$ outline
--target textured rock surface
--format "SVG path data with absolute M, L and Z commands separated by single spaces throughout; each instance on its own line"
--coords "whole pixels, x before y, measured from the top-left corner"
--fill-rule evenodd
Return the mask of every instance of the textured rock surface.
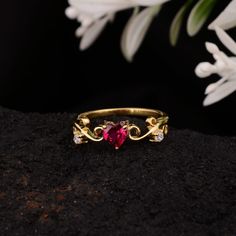
M 72 123 L 76 115 L 72 114 L 27 114 L 0 108 L 0 235 L 148 235 L 236 235 L 236 137 L 222 137 L 205 135 L 187 130 L 171 130 L 167 138 L 160 144 L 145 142 L 126 142 L 118 152 L 105 142 L 99 143 L 92 143 L 78 147 L 73 144 Z

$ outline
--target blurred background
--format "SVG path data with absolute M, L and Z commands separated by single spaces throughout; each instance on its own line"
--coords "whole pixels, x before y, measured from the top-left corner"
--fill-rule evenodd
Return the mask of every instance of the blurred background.
M 208 84 L 218 79 L 217 75 L 206 79 L 200 79 L 195 76 L 194 69 L 197 64 L 202 61 L 214 61 L 206 51 L 204 45 L 205 41 L 216 42 L 220 48 L 230 54 L 219 42 L 214 33 L 204 28 L 198 35 L 193 38 L 188 37 L 184 27 L 177 46 L 174 48 L 170 46 L 168 37 L 170 24 L 175 14 L 183 2 L 174 0 L 163 8 L 160 14 L 155 20 L 143 44 L 135 58 L 133 63 L 126 62 L 120 51 L 120 39 L 123 28 L 130 14 L 128 11 L 118 14 L 114 22 L 108 26 L 101 36 L 91 48 L 81 53 L 78 48 L 78 39 L 73 35 L 78 23 L 70 20 L 65 17 L 64 11 L 67 6 L 67 0 L 50 0 L 46 1 L 34 0 L 19 1 L 15 0 L 1 2 L 0 27 L 1 31 L 0 44 L 0 105 L 6 107 L 26 112 L 79 112 L 87 110 L 110 107 L 131 106 L 157 108 L 167 112 L 170 116 L 170 124 L 177 128 L 188 128 L 210 134 L 231 135 L 236 135 L 236 116 L 235 111 L 236 97 L 235 93 L 218 103 L 208 107 L 203 108 L 204 90 Z M 229 1 L 220 1 L 208 22 L 214 19 Z M 233 31 L 231 35 L 236 35 Z

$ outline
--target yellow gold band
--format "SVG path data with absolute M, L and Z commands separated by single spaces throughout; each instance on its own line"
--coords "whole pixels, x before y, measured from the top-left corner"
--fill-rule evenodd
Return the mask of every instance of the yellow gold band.
M 103 109 L 97 110 L 81 113 L 78 117 L 78 119 L 83 117 L 92 118 L 107 116 L 114 115 L 119 115 L 126 116 L 124 115 L 139 116 L 152 116 L 156 118 L 161 117 L 167 117 L 167 116 L 164 112 L 157 110 L 153 109 L 141 108 L 112 108 L 110 109 Z
M 168 127 L 167 123 L 169 118 L 166 113 L 158 110 L 143 108 L 112 108 L 110 109 L 105 109 L 97 110 L 86 112 L 79 114 L 76 121 L 73 126 L 74 142 L 77 144 L 87 143 L 89 140 L 99 142 L 103 140 L 103 139 L 114 145 L 117 150 L 123 143 L 128 136 L 132 140 L 137 141 L 142 139 L 148 137 L 151 142 L 161 142 L 168 131 Z M 127 119 L 126 121 L 122 121 L 116 124 L 111 121 L 104 121 L 104 123 L 94 128 L 93 131 L 90 128 L 90 119 L 99 117 L 103 117 L 112 116 L 139 116 L 146 117 L 146 126 L 148 130 L 145 134 L 141 135 L 141 129 L 137 125 L 130 123 Z

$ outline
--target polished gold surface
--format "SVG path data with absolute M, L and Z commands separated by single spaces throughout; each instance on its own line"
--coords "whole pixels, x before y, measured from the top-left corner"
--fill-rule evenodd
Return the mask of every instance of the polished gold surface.
M 168 116 L 163 112 L 158 110 L 143 108 L 113 108 L 109 109 L 103 109 L 97 110 L 81 113 L 78 117 L 78 119 L 81 118 L 85 117 L 90 118 L 100 117 L 114 115 L 120 115 L 125 116 L 123 115 L 140 116 L 152 116 L 157 118 L 158 117 L 163 116 L 161 117 Z
M 133 124 L 128 121 L 126 121 L 123 127 L 128 130 L 128 137 L 132 140 L 136 141 L 141 140 L 148 137 L 151 142 L 161 142 L 166 134 L 168 133 L 168 127 L 167 123 L 169 118 L 168 118 L 167 114 L 161 111 L 152 109 L 142 108 L 113 108 L 111 109 L 104 109 L 91 111 L 82 113 L 78 115 L 77 120 L 74 124 L 73 130 L 75 143 L 78 144 L 87 143 L 89 139 L 92 141 L 99 142 L 103 140 L 103 131 L 106 127 L 107 121 L 91 130 L 90 127 L 90 120 L 98 117 L 117 116 L 131 116 L 146 117 L 146 124 L 147 130 L 143 135 L 141 129 L 137 125 Z

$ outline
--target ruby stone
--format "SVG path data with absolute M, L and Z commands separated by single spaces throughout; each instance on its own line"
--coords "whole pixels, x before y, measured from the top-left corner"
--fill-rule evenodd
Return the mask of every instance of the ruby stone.
M 120 123 L 116 123 L 118 124 L 108 124 L 106 128 L 103 131 L 103 136 L 104 140 L 105 140 L 109 143 L 115 147 L 115 149 L 119 149 L 122 144 L 123 144 L 127 137 L 128 133 L 127 129 L 124 129 Z

